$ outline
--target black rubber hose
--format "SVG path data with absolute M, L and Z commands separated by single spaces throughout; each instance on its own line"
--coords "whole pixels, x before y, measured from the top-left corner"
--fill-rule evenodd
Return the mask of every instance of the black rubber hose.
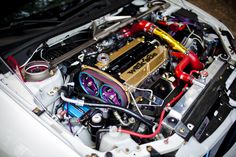
M 99 150 L 100 144 L 101 140 L 100 142 L 101 138 L 100 137 L 101 133 L 102 133 L 106 132 L 104 133 L 109 132 L 109 129 L 99 129 L 96 134 L 96 139 L 95 143 L 96 141 L 95 145 L 96 143 L 96 148 L 94 149 Z
M 83 96 L 83 97 L 95 100 L 99 102 L 101 102 L 101 104 L 91 103 L 86 103 L 85 101 L 85 105 L 93 107 L 104 108 L 111 108 L 119 111 L 124 112 L 131 116 L 147 125 L 150 129 L 151 128 L 155 125 L 154 124 L 153 122 L 148 120 L 144 118 L 140 115 L 139 115 L 128 109 L 120 106 L 118 106 L 111 104 L 107 104 L 104 100 L 100 98 L 95 96 L 82 93 L 78 93 L 78 95 Z
M 120 106 L 116 106 L 112 104 L 105 104 L 89 103 L 85 102 L 84 104 L 91 107 L 104 108 L 108 108 L 115 109 L 115 110 L 123 112 L 131 116 L 140 121 L 146 125 L 150 128 L 152 128 L 154 125 L 155 124 L 151 121 L 146 119 L 140 115 L 139 115 L 128 109 Z
M 95 100 L 101 103 L 106 103 L 104 100 L 98 97 L 91 95 L 82 93 L 78 93 L 79 97 L 80 96 L 94 100 Z

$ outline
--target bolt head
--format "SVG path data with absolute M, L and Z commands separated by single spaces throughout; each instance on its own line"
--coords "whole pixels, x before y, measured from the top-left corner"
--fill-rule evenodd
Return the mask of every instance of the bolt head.
M 206 77 L 208 76 L 208 72 L 205 70 L 204 70 L 200 72 L 201 76 L 205 78 Z
M 184 133 L 185 131 L 185 129 L 183 128 L 181 128 L 179 129 L 180 133 Z
M 146 148 L 148 152 L 151 152 L 152 150 L 152 146 L 147 146 Z

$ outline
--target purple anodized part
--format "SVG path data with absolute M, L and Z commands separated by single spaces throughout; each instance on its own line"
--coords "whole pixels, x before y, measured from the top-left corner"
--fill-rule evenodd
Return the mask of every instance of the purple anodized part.
M 105 101 L 116 105 L 121 106 L 123 105 L 121 100 L 120 97 L 120 96 L 113 88 L 106 84 L 105 84 L 101 87 L 100 92 L 100 94 L 103 100 L 105 100 Z
M 98 84 L 96 80 L 91 76 L 88 74 L 84 72 L 81 72 L 79 76 L 79 81 L 81 86 L 86 93 L 94 96 L 98 96 L 99 94 Z

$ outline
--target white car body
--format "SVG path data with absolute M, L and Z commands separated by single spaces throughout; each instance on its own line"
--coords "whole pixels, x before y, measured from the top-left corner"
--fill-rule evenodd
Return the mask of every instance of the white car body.
M 39 91 L 34 91 L 34 87 L 28 84 L 25 85 L 18 79 L 16 74 L 8 73 L 0 75 L 0 117 L 1 121 L 0 136 L 0 156 L 5 157 L 77 157 L 91 157 L 95 154 L 99 157 L 105 157 L 107 152 L 101 152 L 91 148 L 84 144 L 87 137 L 78 137 L 73 135 L 55 120 L 55 116 L 51 117 L 45 113 L 40 116 L 38 116 L 31 111 L 39 107 L 35 102 L 35 97 L 31 96 Z M 151 155 L 147 150 L 147 146 L 151 146 L 162 155 L 176 150 L 176 157 L 198 157 L 203 156 L 221 142 L 226 135 L 229 129 L 236 120 L 236 109 L 233 109 L 224 121 L 215 131 L 212 135 L 207 138 L 204 142 L 200 143 L 193 136 L 187 142 L 180 136 L 176 133 L 167 138 L 143 144 L 139 146 L 135 145 L 126 145 L 112 150 L 113 157 L 147 157 Z M 182 6 L 186 9 L 190 9 L 198 15 L 200 21 L 208 23 L 217 33 L 223 43 L 225 51 L 231 54 L 231 60 L 235 62 L 236 60 L 236 55 L 231 53 L 230 44 L 226 37 L 219 32 L 220 29 L 229 31 L 227 27 L 209 14 L 190 3 L 184 0 L 175 1 L 169 0 L 172 6 L 162 13 L 167 15 L 177 10 Z M 47 41 L 47 44 L 51 46 L 73 36 L 85 28 L 91 25 L 90 23 L 83 26 L 52 38 Z M 60 76 L 57 78 L 52 78 L 52 82 L 56 82 L 60 85 L 54 85 L 55 87 L 63 84 L 60 80 Z M 231 84 L 236 76 L 236 69 L 235 69 L 228 83 Z M 207 70 L 214 70 L 217 74 L 217 67 L 212 67 Z M 42 82 L 46 84 L 41 86 L 51 86 L 50 83 Z M 232 107 L 236 102 L 232 102 Z M 232 156 L 232 151 L 231 154 L 225 156 Z M 26 89 L 26 88 L 31 89 L 31 91 Z

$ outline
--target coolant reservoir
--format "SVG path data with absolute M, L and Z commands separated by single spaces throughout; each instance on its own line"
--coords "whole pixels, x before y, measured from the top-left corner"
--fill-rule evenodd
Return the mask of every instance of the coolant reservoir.
M 118 132 L 115 131 L 111 129 L 111 131 L 107 133 L 102 137 L 100 146 L 99 150 L 103 152 L 110 151 L 116 148 L 117 148 L 121 150 L 125 151 L 129 150 L 131 153 L 133 149 L 134 150 L 135 150 L 138 144 L 136 142 L 131 139 L 130 135 Z

